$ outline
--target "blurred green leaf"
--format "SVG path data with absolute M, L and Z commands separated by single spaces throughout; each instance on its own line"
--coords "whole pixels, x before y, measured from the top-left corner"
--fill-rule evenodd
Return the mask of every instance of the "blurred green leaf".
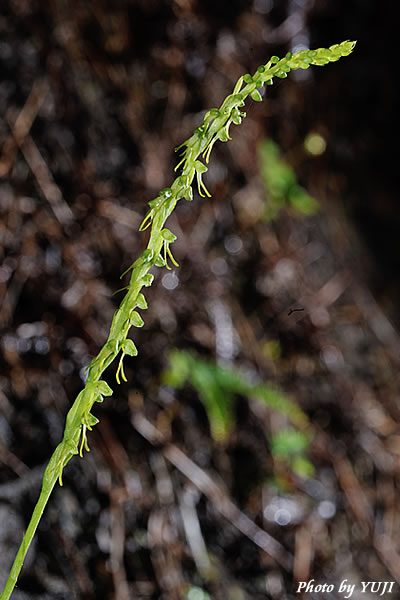
M 182 388 L 189 376 L 189 364 L 185 355 L 185 354 L 174 349 L 169 355 L 170 368 L 166 371 L 164 373 L 163 379 L 165 384 L 169 385 L 175 388 Z
M 246 377 L 238 371 L 225 367 L 218 366 L 189 353 L 184 351 L 173 350 L 169 355 L 170 367 L 164 373 L 163 379 L 166 384 L 179 389 L 187 382 L 196 389 L 207 413 L 212 437 L 220 442 L 227 438 L 232 427 L 234 407 L 234 395 L 241 395 L 245 397 L 251 397 L 266 404 L 273 410 L 288 417 L 294 425 L 302 427 L 307 424 L 307 417 L 296 404 L 275 388 L 267 384 L 254 384 L 248 381 Z
M 197 390 L 206 410 L 208 416 L 212 437 L 217 441 L 223 441 L 228 435 L 231 428 L 233 418 L 232 411 L 232 397 L 228 390 L 219 385 L 212 368 L 205 362 L 197 362 L 195 366 L 191 364 L 190 377 L 191 383 Z
M 311 215 L 316 213 L 318 209 L 318 204 L 316 200 L 307 193 L 305 189 L 297 185 L 293 185 L 289 191 L 288 197 L 290 205 L 298 211 L 306 215 Z
M 289 458 L 306 450 L 309 444 L 308 436 L 300 431 L 292 429 L 283 429 L 271 435 L 270 445 L 271 443 L 271 451 L 276 457 Z
M 293 458 L 290 464 L 291 468 L 295 474 L 304 479 L 307 479 L 313 476 L 315 472 L 314 466 L 312 464 L 306 457 L 302 456 L 297 456 Z
M 278 146 L 272 140 L 266 139 L 261 142 L 258 148 L 258 153 L 260 170 L 267 196 L 267 201 L 265 213 L 266 220 L 270 221 L 276 218 L 281 210 L 285 208 L 292 208 L 297 212 L 304 215 L 311 215 L 316 213 L 318 209 L 318 203 L 305 189 L 298 185 L 295 173 L 292 167 L 281 158 L 281 154 Z

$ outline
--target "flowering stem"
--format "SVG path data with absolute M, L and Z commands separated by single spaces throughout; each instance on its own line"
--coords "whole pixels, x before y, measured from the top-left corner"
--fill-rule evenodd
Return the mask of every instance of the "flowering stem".
M 156 199 L 149 202 L 150 207 L 140 227 L 140 232 L 150 227 L 150 237 L 147 247 L 141 255 L 123 274 L 132 271 L 129 284 L 122 289 L 127 291 L 113 318 L 107 341 L 88 367 L 86 384 L 67 414 L 63 439 L 54 452 L 44 473 L 41 493 L 2 594 L 0 600 L 7 600 L 13 591 L 25 557 L 45 507 L 57 480 L 62 486 L 62 471 L 73 455 L 82 454 L 83 448 L 87 450 L 86 431 L 91 429 L 99 420 L 90 412 L 95 402 L 102 402 L 104 396 L 110 396 L 113 392 L 106 382 L 101 379 L 102 374 L 121 352 L 119 365 L 116 376 L 119 384 L 121 378 L 126 381 L 122 360 L 125 355 L 135 356 L 137 352 L 135 344 L 127 337 L 131 326 L 141 327 L 144 323 L 136 308 L 147 309 L 147 303 L 141 291 L 143 287 L 151 286 L 154 276 L 148 272 L 154 266 L 170 268 L 167 259 L 178 266 L 169 247 L 177 237 L 163 226 L 180 199 L 193 200 L 192 184 L 195 177 L 200 196 L 211 196 L 201 177 L 208 170 L 201 157 L 208 163 L 213 147 L 217 141 L 225 142 L 231 139 L 229 129 L 231 124 L 239 125 L 247 114 L 241 110 L 248 96 L 255 101 L 261 101 L 262 97 L 259 91 L 264 85 L 272 85 L 274 77 L 285 78 L 289 71 L 300 68 L 307 69 L 311 65 L 322 65 L 336 61 L 352 52 L 356 42 L 345 41 L 328 49 L 302 50 L 294 54 L 288 53 L 283 59 L 273 56 L 267 64 L 259 67 L 253 76 L 247 74 L 239 78 L 232 93 L 226 97 L 219 109 L 215 108 L 207 112 L 202 123 L 184 143 L 175 150 L 181 151 L 181 159 L 175 170 L 181 167 L 181 175 L 177 176 L 169 188 L 162 189 Z

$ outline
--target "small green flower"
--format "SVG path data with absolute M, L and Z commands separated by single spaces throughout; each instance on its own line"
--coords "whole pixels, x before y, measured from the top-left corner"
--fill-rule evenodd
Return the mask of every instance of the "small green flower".
M 177 238 L 169 229 L 165 228 L 161 231 L 161 235 L 164 241 L 163 244 L 163 254 L 164 252 L 163 259 L 164 265 L 169 271 L 172 268 L 168 264 L 167 256 L 169 257 L 172 263 L 177 267 L 179 267 L 179 263 L 175 260 L 170 249 L 170 244 L 174 242 Z
M 202 180 L 202 175 L 207 172 L 208 168 L 200 161 L 196 160 L 194 164 L 195 169 L 198 188 L 199 195 L 203 197 L 207 196 L 211 198 L 211 196 Z M 203 189 L 205 192 L 205 196 L 202 192 Z
M 131 339 L 126 339 L 122 345 L 122 351 L 119 362 L 116 374 L 116 379 L 118 384 L 121 384 L 119 376 L 120 374 L 122 378 L 127 383 L 127 379 L 124 371 L 123 364 L 123 360 L 126 355 L 134 357 L 138 355 L 138 351 L 134 343 Z M 142 326 L 141 324 L 136 326 Z M 144 324 L 142 320 L 140 321 Z M 138 313 L 135 314 L 138 315 Z M 139 317 L 141 320 L 140 316 Z

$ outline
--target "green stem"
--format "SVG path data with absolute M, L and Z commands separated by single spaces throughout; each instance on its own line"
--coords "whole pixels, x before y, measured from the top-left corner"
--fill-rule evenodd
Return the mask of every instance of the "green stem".
M 0 600 L 8 600 L 12 594 L 21 570 L 26 556 L 39 523 L 55 484 L 58 477 L 55 477 L 51 484 L 47 482 L 43 486 L 38 500 L 35 507 L 29 524 L 11 569 L 10 573 L 3 591 L 0 596 Z

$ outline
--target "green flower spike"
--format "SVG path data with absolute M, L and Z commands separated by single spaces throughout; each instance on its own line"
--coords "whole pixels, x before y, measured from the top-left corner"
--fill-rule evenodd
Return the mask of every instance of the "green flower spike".
M 322 65 L 336 61 L 352 52 L 356 42 L 345 41 L 326 48 L 289 53 L 282 59 L 274 56 L 265 65 L 261 65 L 253 75 L 247 74 L 239 78 L 231 94 L 227 96 L 219 108 L 214 108 L 206 113 L 202 123 L 194 130 L 191 136 L 176 149 L 180 154 L 180 159 L 175 171 L 182 167 L 181 174 L 177 176 L 169 188 L 163 188 L 157 197 L 149 202 L 149 209 L 140 226 L 140 232 L 150 228 L 151 233 L 146 250 L 124 273 L 132 271 L 129 284 L 125 287 L 126 293 L 114 315 L 107 341 L 88 367 L 85 387 L 76 398 L 67 415 L 63 438 L 52 455 L 44 473 L 41 492 L 4 589 L 0 596 L 0 600 L 9 600 L 14 589 L 26 555 L 44 510 L 57 480 L 62 486 L 62 471 L 74 454 L 82 456 L 85 448 L 88 452 L 87 433 L 99 420 L 90 412 L 95 402 L 101 402 L 104 396 L 111 396 L 112 390 L 101 378 L 104 371 L 121 354 L 116 375 L 117 382 L 126 381 L 123 365 L 125 355 L 136 356 L 137 350 L 132 340 L 127 338 L 131 326 L 142 327 L 143 321 L 134 308 L 144 309 L 148 306 L 140 289 L 151 286 L 154 276 L 148 271 L 154 266 L 165 266 L 170 269 L 167 259 L 178 267 L 169 247 L 177 237 L 164 227 L 166 221 L 181 198 L 191 201 L 193 197 L 192 183 L 196 175 L 199 195 L 211 197 L 201 177 L 208 170 L 199 157 L 204 156 L 207 164 L 214 144 L 218 141 L 227 142 L 230 138 L 229 128 L 231 124 L 239 125 L 246 115 L 241 110 L 248 96 L 257 102 L 261 100 L 259 90 L 265 85 L 272 85 L 274 77 L 285 78 L 290 70 L 307 68 L 311 65 Z

